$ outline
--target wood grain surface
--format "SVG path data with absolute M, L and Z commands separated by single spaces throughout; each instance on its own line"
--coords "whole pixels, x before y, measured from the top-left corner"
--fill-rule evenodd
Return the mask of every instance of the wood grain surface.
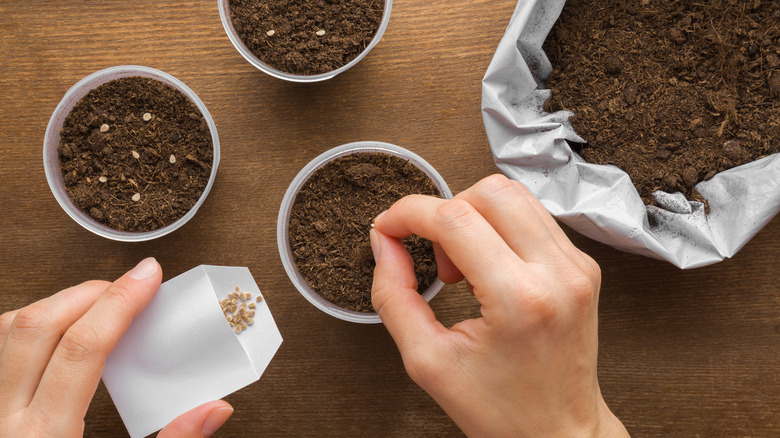
M 312 158 L 331 147 L 357 140 L 387 141 L 416 151 L 438 169 L 456 193 L 495 171 L 480 117 L 480 81 L 516 4 L 514 0 L 396 1 L 384 40 L 355 68 L 329 81 L 310 85 L 286 83 L 257 71 L 235 51 L 221 27 L 216 1 L 1 1 L 0 13 L 0 312 L 20 307 L 72 285 L 91 278 L 114 279 L 149 254 L 161 261 L 166 280 L 200 264 L 248 266 L 265 294 L 285 340 L 262 380 L 226 398 L 237 410 L 218 437 L 276 436 L 437 437 L 462 435 L 445 413 L 406 376 L 398 351 L 383 326 L 363 326 L 339 321 L 315 309 L 297 293 L 284 273 L 275 242 L 276 218 L 283 194 L 296 173 Z M 665 263 L 622 253 L 566 230 L 574 242 L 601 263 L 604 278 L 600 306 L 600 380 L 605 399 L 634 436 L 729 437 L 780 437 L 780 222 L 776 218 L 732 260 L 686 272 Z M 72 221 L 57 204 L 47 185 L 42 166 L 42 141 L 49 116 L 66 91 L 81 78 L 104 67 L 137 63 L 176 75 L 199 95 L 217 122 L 223 157 L 215 186 L 197 216 L 181 229 L 157 241 L 135 244 L 113 242 L 91 234 Z M 115 437 L 127 434 L 102 384 L 86 417 L 86 436 Z M 478 315 L 479 306 L 461 284 L 447 288 L 430 303 L 445 325 Z

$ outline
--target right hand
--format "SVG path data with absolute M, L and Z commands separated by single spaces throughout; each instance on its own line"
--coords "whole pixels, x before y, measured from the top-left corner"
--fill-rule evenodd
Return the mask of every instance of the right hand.
M 376 219 L 371 238 L 377 264 L 374 276 L 372 298 L 374 307 L 397 344 L 410 377 L 430 395 L 468 436 L 488 437 L 628 436 L 621 422 L 612 414 L 602 397 L 597 378 L 597 316 L 600 270 L 594 260 L 574 247 L 552 217 L 522 184 L 497 175 L 484 179 L 451 200 L 415 195 L 405 197 Z M 440 279 L 452 284 L 466 277 L 481 305 L 482 317 L 461 322 L 448 329 L 439 323 L 426 301 L 419 295 L 411 259 L 400 239 L 415 234 L 435 242 Z

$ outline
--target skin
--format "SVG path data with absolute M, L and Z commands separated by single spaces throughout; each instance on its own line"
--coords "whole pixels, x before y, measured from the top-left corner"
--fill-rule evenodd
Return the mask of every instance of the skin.
M 597 313 L 601 274 L 596 262 L 573 245 L 555 221 L 522 184 L 494 174 L 449 200 L 418 195 L 406 196 L 377 218 L 370 234 L 377 264 L 372 291 L 373 305 L 398 346 L 407 372 L 445 411 L 461 429 L 470 437 L 582 437 L 629 436 L 621 422 L 611 413 L 601 394 L 597 378 Z M 481 317 L 460 322 L 448 329 L 438 322 L 429 305 L 419 296 L 411 259 L 400 241 L 413 233 L 435 242 L 440 279 L 450 284 L 466 278 L 481 307 Z
M 373 305 L 397 344 L 410 377 L 433 397 L 467 435 L 474 437 L 548 437 L 629 436 L 623 426 L 607 407 L 599 388 L 596 371 L 598 295 L 601 281 L 599 267 L 591 258 L 574 247 L 551 216 L 522 184 L 492 175 L 450 200 L 415 195 L 404 198 L 376 219 L 370 235 L 377 264 L 372 291 Z M 150 301 L 161 283 L 162 269 L 151 257 L 114 282 L 91 281 L 65 290 L 21 309 L 0 315 L 0 431 L 0 437 L 67 437 L 84 435 L 84 416 L 100 379 L 105 360 L 134 319 Z M 414 233 L 434 241 L 440 277 L 449 284 L 466 279 L 481 307 L 482 317 L 461 322 L 448 329 L 438 322 L 430 307 L 418 294 L 411 258 L 399 240 Z M 232 406 L 221 400 L 207 403 L 180 416 L 158 433 L 160 438 L 211 436 L 233 413 Z M 67 403 L 62 403 L 62 394 L 68 394 Z
M 70 288 L 23 308 L 0 315 L 0 430 L 0 437 L 75 437 L 83 435 L 85 414 L 100 380 L 106 358 L 116 345 L 133 320 L 147 305 L 159 287 L 162 279 L 162 270 L 156 260 L 148 258 L 115 282 L 92 281 Z M 180 416 L 163 429 L 158 436 L 162 438 L 181 437 L 206 437 L 212 435 L 234 411 L 225 401 L 215 401 L 203 405 Z M 67 402 L 63 403 L 63 394 L 67 394 Z

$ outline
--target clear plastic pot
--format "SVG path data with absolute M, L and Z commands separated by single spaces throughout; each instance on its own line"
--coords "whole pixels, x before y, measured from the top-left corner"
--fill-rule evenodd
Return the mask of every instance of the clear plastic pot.
M 108 68 L 94 73 L 81 80 L 68 91 L 55 109 L 48 124 L 45 136 L 43 150 L 44 167 L 47 180 L 51 190 L 60 205 L 72 219 L 88 230 L 100 236 L 117 241 L 135 242 L 151 240 L 168 234 L 179 228 L 192 218 L 205 200 L 215 180 L 220 157 L 220 149 L 218 136 L 215 124 L 206 107 L 192 90 L 173 76 L 158 70 L 141 66 L 128 65 Z M 166 83 L 186 95 L 197 107 L 207 122 L 211 136 L 213 147 L 213 162 L 209 180 L 197 203 L 182 217 L 173 223 L 152 231 L 135 233 L 116 230 L 98 222 L 75 206 L 64 188 L 64 179 L 59 165 L 58 150 L 61 130 L 66 117 L 77 103 L 90 91 L 105 83 L 119 78 L 136 76 L 151 78 Z
M 382 322 L 376 313 L 363 313 L 344 309 L 325 299 L 312 289 L 300 273 L 294 260 L 289 242 L 289 229 L 288 224 L 294 202 L 299 191 L 312 174 L 327 163 L 333 160 L 350 154 L 362 152 L 376 152 L 390 154 L 407 160 L 428 175 L 444 198 L 452 198 L 452 194 L 446 183 L 441 176 L 432 166 L 419 156 L 403 148 L 387 143 L 367 141 L 346 144 L 329 150 L 315 158 L 299 172 L 290 185 L 284 196 L 279 213 L 277 225 L 277 242 L 283 265 L 291 281 L 301 294 L 316 307 L 330 315 L 343 320 L 351 322 L 369 324 Z M 444 284 L 438 277 L 434 282 L 422 295 L 425 300 L 429 301 L 440 291 Z
M 254 66 L 258 69 L 268 74 L 277 78 L 293 82 L 317 82 L 329 79 L 351 68 L 363 59 L 381 39 L 388 25 L 390 17 L 392 5 L 392 0 L 385 0 L 383 16 L 375 35 L 367 47 L 354 59 L 340 68 L 327 72 L 314 75 L 300 75 L 288 73 L 274 68 L 264 63 L 253 53 L 247 47 L 238 35 L 233 25 L 230 14 L 229 0 L 218 0 L 218 5 L 221 21 L 226 32 L 231 42 L 241 55 Z

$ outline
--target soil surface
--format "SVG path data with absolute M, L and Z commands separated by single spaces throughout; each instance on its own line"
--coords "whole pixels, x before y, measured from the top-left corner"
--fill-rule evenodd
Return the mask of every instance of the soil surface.
M 196 106 L 183 93 L 157 80 L 140 77 L 127 77 L 108 82 L 92 90 L 76 104 L 65 120 L 58 149 L 60 166 L 65 180 L 65 189 L 77 207 L 99 222 L 117 230 L 131 232 L 147 232 L 169 225 L 183 216 L 197 203 L 209 180 L 213 158 L 213 148 L 210 131 L 204 118 Z
M 232 23 L 241 40 L 264 63 L 283 72 L 301 75 L 313 75 L 332 71 L 352 61 L 365 49 L 374 37 L 382 19 L 384 8 L 384 0 L 229 0 Z
M 369 152 L 359 152 L 335 159 L 316 171 L 302 187 L 293 205 L 289 227 L 289 239 L 295 261 L 299 271 L 311 287 L 325 299 L 346 309 L 361 312 L 374 312 L 371 302 L 371 289 L 375 264 L 369 238 L 370 226 L 374 218 L 404 196 L 411 194 L 423 194 L 440 196 L 438 189 L 424 172 L 405 160 L 388 154 Z M 403 240 L 413 260 L 420 293 L 426 291 L 438 276 L 432 243 L 416 235 Z
M 575 114 L 572 120 L 575 131 L 588 142 L 578 151 L 588 162 L 616 165 L 629 174 L 646 204 L 653 204 L 651 193 L 657 190 L 683 193 L 690 199 L 703 200 L 693 186 L 724 170 L 780 151 L 780 1 L 760 0 L 636 0 L 568 0 L 544 47 L 555 69 L 547 84 L 553 95 L 547 103 L 547 111 L 568 110 Z

